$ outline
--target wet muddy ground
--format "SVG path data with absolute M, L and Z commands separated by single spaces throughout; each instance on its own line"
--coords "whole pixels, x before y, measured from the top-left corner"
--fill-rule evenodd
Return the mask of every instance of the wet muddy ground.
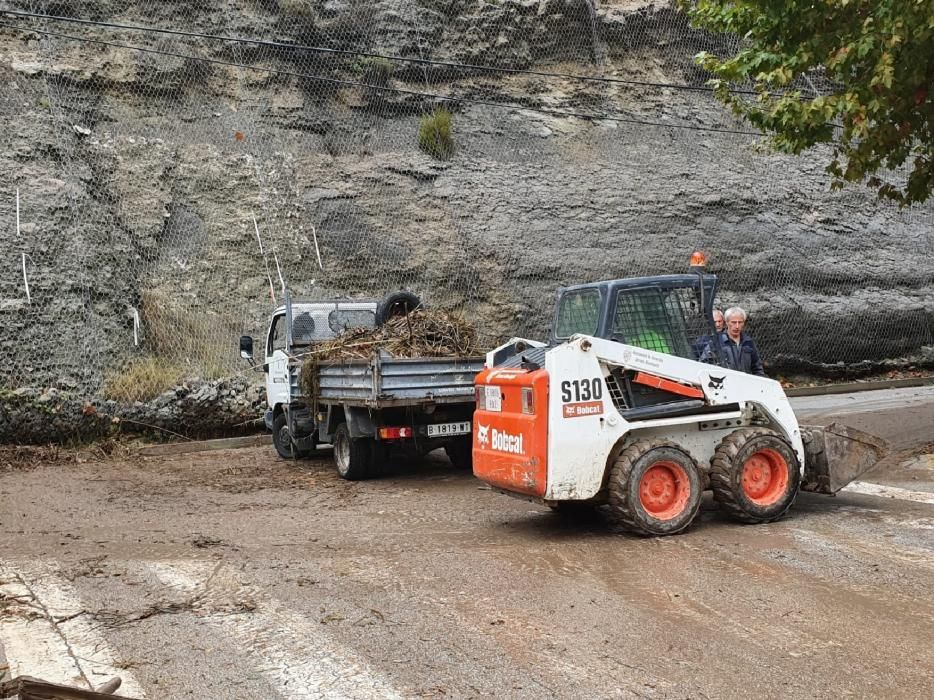
M 728 521 L 708 499 L 698 522 L 683 536 L 649 540 L 613 532 L 601 515 L 577 520 L 491 491 L 467 473 L 454 471 L 441 455 L 397 466 L 382 480 L 352 483 L 339 480 L 328 457 L 300 462 L 282 462 L 269 447 L 162 457 L 98 455 L 86 461 L 9 462 L 0 474 L 0 637 L 11 672 L 66 675 L 85 688 L 120 673 L 128 694 L 146 698 L 471 697 L 919 697 L 934 697 L 934 465 L 934 396 L 918 393 L 868 414 L 855 403 L 795 406 L 821 419 L 850 411 L 845 422 L 895 438 L 895 454 L 866 483 L 894 486 L 894 498 L 850 492 L 833 497 L 802 494 L 787 519 L 769 525 L 743 526 Z

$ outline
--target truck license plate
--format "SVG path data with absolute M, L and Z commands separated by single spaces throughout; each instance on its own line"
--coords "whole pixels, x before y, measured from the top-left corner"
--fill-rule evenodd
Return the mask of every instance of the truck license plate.
M 438 424 L 429 424 L 427 427 L 427 433 L 428 437 L 440 437 L 469 434 L 471 431 L 471 423 L 467 421 L 461 422 Z

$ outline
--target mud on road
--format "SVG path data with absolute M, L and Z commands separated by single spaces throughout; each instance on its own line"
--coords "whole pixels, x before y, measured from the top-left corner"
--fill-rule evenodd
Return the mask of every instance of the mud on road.
M 383 480 L 352 483 L 339 480 L 328 455 L 305 462 L 281 461 L 269 447 L 147 458 L 115 451 L 40 462 L 22 457 L 0 461 L 0 639 L 12 675 L 27 673 L 89 687 L 119 673 L 127 695 L 146 698 L 493 697 L 929 697 L 934 696 L 934 459 L 929 443 L 934 401 L 916 401 L 899 401 L 867 417 L 851 399 L 846 422 L 896 438 L 900 449 L 861 488 L 896 498 L 848 492 L 835 497 L 802 494 L 788 517 L 775 524 L 742 527 L 727 520 L 708 499 L 697 524 L 682 536 L 649 540 L 613 532 L 601 514 L 578 520 L 491 491 L 469 474 L 453 470 L 440 453 L 418 463 L 397 464 Z M 821 399 L 795 408 L 818 419 L 844 410 Z

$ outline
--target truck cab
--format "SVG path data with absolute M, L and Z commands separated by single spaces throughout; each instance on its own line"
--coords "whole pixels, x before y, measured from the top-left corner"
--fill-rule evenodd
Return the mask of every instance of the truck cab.
M 377 301 L 364 299 L 345 301 L 311 301 L 297 300 L 288 305 L 280 305 L 272 314 L 264 345 L 264 369 L 266 378 L 267 410 L 264 417 L 268 429 L 274 430 L 273 424 L 277 415 L 284 412 L 284 407 L 289 406 L 295 388 L 292 384 L 294 373 L 290 371 L 290 358 L 300 358 L 312 349 L 315 343 L 331 340 L 348 328 L 373 328 L 376 324 Z M 314 423 L 306 407 L 302 408 L 291 406 L 302 432 L 310 432 Z M 282 435 L 277 442 L 277 446 L 288 447 L 287 435 Z

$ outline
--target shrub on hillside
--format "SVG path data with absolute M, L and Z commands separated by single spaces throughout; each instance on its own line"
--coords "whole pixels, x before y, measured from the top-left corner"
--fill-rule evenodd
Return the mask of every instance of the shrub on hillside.
M 452 132 L 452 113 L 443 107 L 439 107 L 429 114 L 423 116 L 420 123 L 418 138 L 418 146 L 425 152 L 441 160 L 448 160 L 454 154 L 455 144 Z
M 186 374 L 186 368 L 163 359 L 151 357 L 143 357 L 131 363 L 121 370 L 113 373 L 107 377 L 101 393 L 105 398 L 128 403 L 149 401 L 178 384 Z
M 374 57 L 370 58 L 366 58 L 359 62 L 358 66 L 363 82 L 368 84 L 382 87 L 387 85 L 394 70 L 393 64 L 387 59 L 380 57 Z

